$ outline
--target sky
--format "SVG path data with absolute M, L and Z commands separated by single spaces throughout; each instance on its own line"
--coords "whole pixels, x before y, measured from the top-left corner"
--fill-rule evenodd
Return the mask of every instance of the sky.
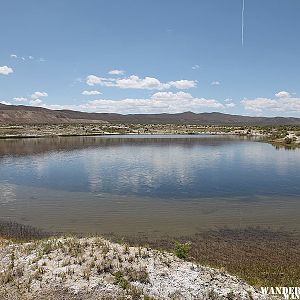
M 225 113 L 258 116 L 289 116 L 300 117 L 300 0 L 245 0 L 243 41 L 242 45 L 242 0 L 115 0 L 53 0 L 49 1 L 31 0 L 0 0 L 0 103 L 5 104 L 40 106 L 52 109 L 69 109 L 92 112 L 141 113 L 175 113 L 190 111 L 198 113 L 216 111 Z

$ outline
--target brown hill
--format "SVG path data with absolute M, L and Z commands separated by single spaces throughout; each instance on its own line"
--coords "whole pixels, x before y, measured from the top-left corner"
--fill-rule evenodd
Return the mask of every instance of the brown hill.
M 0 124 L 48 124 L 71 123 L 84 123 L 101 122 L 124 123 L 156 124 L 177 123 L 201 124 L 206 125 L 300 125 L 300 118 L 286 117 L 254 117 L 235 115 L 225 114 L 216 112 L 208 113 L 198 113 L 188 112 L 172 114 L 163 113 L 161 114 L 133 114 L 125 115 L 113 113 L 90 113 L 68 110 L 52 110 L 40 107 L 7 105 L 0 104 Z

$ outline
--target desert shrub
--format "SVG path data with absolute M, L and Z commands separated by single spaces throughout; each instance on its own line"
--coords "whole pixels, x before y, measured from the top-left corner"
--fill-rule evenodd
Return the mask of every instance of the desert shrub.
M 122 272 L 121 271 L 117 271 L 114 275 L 114 284 L 119 285 L 121 288 L 126 289 L 130 286 L 130 285 L 127 279 L 125 278 L 124 277 Z
M 181 259 L 187 259 L 188 257 L 189 252 L 191 248 L 191 247 L 190 243 L 181 243 L 177 241 L 176 243 L 175 241 L 175 247 L 174 252 L 177 257 Z
M 125 268 L 125 273 L 127 276 L 129 281 L 137 281 L 146 284 L 150 282 L 149 280 L 149 276 L 147 271 L 145 270 L 147 269 L 142 268 L 139 270 L 138 270 L 127 268 L 126 270 Z

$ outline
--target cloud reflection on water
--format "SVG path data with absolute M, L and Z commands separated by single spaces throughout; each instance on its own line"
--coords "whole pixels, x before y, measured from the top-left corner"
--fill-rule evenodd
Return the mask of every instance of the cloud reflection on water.
M 198 138 L 178 138 L 173 139 L 152 137 L 147 139 L 141 137 L 135 138 L 78 138 L 76 145 L 76 139 L 62 139 L 57 151 L 42 152 L 37 154 L 16 156 L 5 156 L 0 162 L 0 180 L 7 180 L 13 183 L 51 188 L 59 190 L 104 193 L 165 197 L 185 197 L 244 196 L 258 194 L 300 194 L 299 188 L 295 183 L 299 179 L 300 157 L 300 151 L 279 151 L 267 144 L 250 142 L 228 137 L 205 136 Z M 40 142 L 39 146 L 43 149 L 48 149 Z M 34 143 L 33 152 L 37 150 L 37 144 Z M 27 151 L 31 148 L 26 144 Z
M 12 202 L 16 201 L 16 190 L 15 186 L 12 185 L 4 182 L 0 182 L 0 203 L 3 204 Z

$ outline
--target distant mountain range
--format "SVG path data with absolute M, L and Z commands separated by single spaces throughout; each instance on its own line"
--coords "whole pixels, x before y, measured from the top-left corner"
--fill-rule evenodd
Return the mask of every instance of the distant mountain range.
M 286 117 L 254 117 L 226 114 L 217 112 L 207 113 L 199 113 L 187 112 L 172 114 L 163 113 L 161 114 L 131 114 L 125 115 L 113 113 L 90 113 L 68 110 L 51 110 L 45 108 L 19 105 L 17 106 L 0 104 L 0 124 L 48 124 L 71 123 L 84 123 L 101 122 L 147 124 L 183 124 L 220 125 L 300 125 L 300 118 Z

